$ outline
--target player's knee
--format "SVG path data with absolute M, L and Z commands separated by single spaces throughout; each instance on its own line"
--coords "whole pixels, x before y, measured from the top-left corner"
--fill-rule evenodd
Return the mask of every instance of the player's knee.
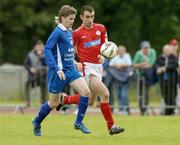
M 89 98 L 90 94 L 90 90 L 87 88 L 86 90 L 85 88 L 81 94 L 83 96 L 88 96 Z
M 109 102 L 109 92 L 107 92 L 102 96 L 102 100 L 106 102 Z
M 50 99 L 48 103 L 51 108 L 54 108 L 58 106 L 59 102 L 59 101 L 58 97 L 54 99 Z

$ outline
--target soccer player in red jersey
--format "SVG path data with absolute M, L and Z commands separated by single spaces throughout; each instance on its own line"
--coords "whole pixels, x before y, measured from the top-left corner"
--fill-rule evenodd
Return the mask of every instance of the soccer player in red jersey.
M 82 25 L 73 32 L 73 37 L 74 45 L 76 49 L 79 60 L 79 63 L 77 63 L 77 67 L 80 72 L 81 70 L 87 82 L 91 91 L 91 95 L 89 101 L 89 105 L 91 106 L 94 102 L 98 95 L 99 96 L 101 97 L 100 106 L 101 111 L 106 121 L 107 125 L 110 135 L 116 134 L 120 133 L 124 131 L 124 128 L 122 128 L 116 125 L 112 116 L 111 108 L 109 102 L 109 92 L 106 86 L 103 84 L 102 79 L 102 75 L 103 69 L 102 65 L 103 61 L 103 57 L 100 54 L 100 48 L 103 43 L 107 41 L 107 34 L 105 26 L 101 24 L 97 24 L 93 22 L 94 20 L 95 11 L 93 7 L 88 5 L 83 7 L 82 6 L 80 17 L 82 21 Z M 74 96 L 66 96 L 61 99 L 62 104 L 78 104 L 79 100 L 79 96 L 78 94 Z

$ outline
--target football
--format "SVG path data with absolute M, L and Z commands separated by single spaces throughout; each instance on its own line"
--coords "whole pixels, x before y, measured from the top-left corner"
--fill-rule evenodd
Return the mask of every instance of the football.
M 114 42 L 109 41 L 104 43 L 103 43 L 100 49 L 100 54 L 106 58 L 110 59 L 116 56 L 118 51 L 118 47 L 117 46 Z

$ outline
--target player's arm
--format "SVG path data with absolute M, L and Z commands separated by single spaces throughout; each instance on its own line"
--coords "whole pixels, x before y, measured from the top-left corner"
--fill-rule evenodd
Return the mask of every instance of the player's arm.
M 98 55 L 98 57 L 99 63 L 103 64 L 105 62 L 105 58 L 101 55 Z
M 74 58 L 74 63 L 76 67 L 78 70 L 78 71 L 82 72 L 83 70 L 83 66 L 81 62 L 79 62 L 75 59 Z M 78 56 L 77 47 L 75 45 L 74 49 L 74 51 L 75 49 L 74 54 L 78 60 Z
M 102 44 L 108 41 L 107 33 L 106 29 L 102 24 L 102 26 L 101 30 L 102 28 L 101 33 L 101 44 Z M 105 59 L 102 55 L 98 55 L 99 64 L 100 62 L 102 65 L 105 61 Z
M 53 49 L 56 44 L 57 46 L 57 41 L 59 37 L 59 36 L 58 32 L 55 31 L 54 30 L 50 36 L 47 41 L 44 49 L 45 59 L 47 65 L 50 69 L 54 69 L 58 74 L 61 80 L 62 78 L 63 80 L 66 79 L 66 78 L 63 71 L 62 70 L 62 66 L 60 69 L 59 67 L 55 60 L 54 59 L 53 55 L 52 54 L 52 49 Z
M 75 31 L 74 30 L 72 37 L 73 35 L 73 40 L 74 50 L 74 54 L 76 57 L 77 59 L 78 55 L 78 51 L 77 48 L 79 40 L 78 42 L 78 33 Z M 74 58 L 74 63 L 78 70 L 82 72 L 83 68 L 82 67 L 82 63 L 80 63 L 75 59 Z
M 108 37 L 107 32 L 105 26 L 102 26 L 101 30 L 102 28 L 101 33 L 101 44 L 102 44 L 108 41 Z
M 45 59 L 46 63 L 50 69 L 55 69 L 57 73 L 59 71 L 60 69 L 57 64 L 55 60 L 54 59 L 53 55 L 52 54 L 52 50 L 57 43 L 58 37 L 57 31 L 56 33 L 54 30 L 50 36 L 47 41 L 44 49 Z
M 74 63 L 78 70 L 80 69 L 78 68 L 82 66 L 79 64 L 82 64 L 77 61 L 78 54 L 77 53 L 77 47 L 75 45 L 74 50 L 74 54 L 75 58 L 74 59 Z

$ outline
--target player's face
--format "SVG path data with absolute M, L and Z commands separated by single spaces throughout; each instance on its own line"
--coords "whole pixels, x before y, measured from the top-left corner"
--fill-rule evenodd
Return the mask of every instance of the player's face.
M 85 11 L 83 15 L 80 16 L 81 19 L 84 26 L 88 28 L 91 28 L 93 24 L 95 12 L 94 11 L 90 12 L 89 11 Z
M 73 15 L 65 16 L 67 17 L 62 17 L 62 18 L 61 21 L 62 19 L 62 24 L 68 29 L 72 27 L 74 22 L 75 18 L 76 15 L 74 13 Z

